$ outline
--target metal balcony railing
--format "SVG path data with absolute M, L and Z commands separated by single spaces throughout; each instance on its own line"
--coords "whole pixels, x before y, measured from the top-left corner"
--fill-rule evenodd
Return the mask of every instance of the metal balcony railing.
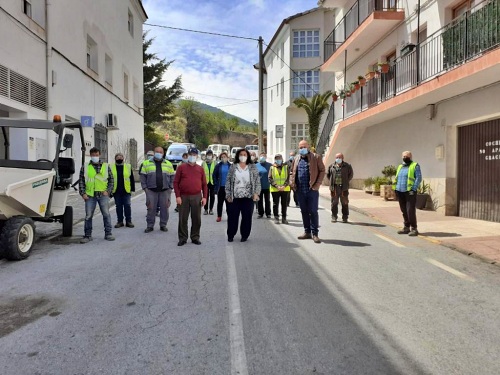
M 453 68 L 463 64 L 487 51 L 500 47 L 500 0 L 486 0 L 470 10 L 430 36 L 419 44 L 412 52 L 400 57 L 390 64 L 389 72 L 367 82 L 365 86 L 344 101 L 344 107 L 338 110 L 336 106 L 331 106 L 332 116 L 330 112 L 321 131 L 316 149 L 324 151 L 335 123 L 377 105 L 398 95 Z
M 374 11 L 393 11 L 398 9 L 398 2 L 401 0 L 358 0 L 348 11 L 341 21 L 336 25 L 334 29 L 324 41 L 324 46 L 325 56 L 324 61 L 327 61 L 335 52 L 349 37 Z

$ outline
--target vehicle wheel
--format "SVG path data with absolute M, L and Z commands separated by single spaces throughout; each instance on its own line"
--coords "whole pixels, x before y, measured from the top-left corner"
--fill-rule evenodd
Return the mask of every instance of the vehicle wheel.
M 5 258 L 4 247 L 2 242 L 0 240 L 0 259 L 1 259 Z M 5 221 L 0 221 L 0 234 L 1 234 Z
M 63 233 L 63 237 L 71 237 L 73 232 L 73 207 L 71 206 L 66 206 L 65 211 L 62 218 Z
M 22 216 L 15 216 L 6 221 L 0 233 L 0 242 L 3 248 L 4 257 L 9 260 L 21 260 L 27 258 L 31 253 L 35 240 L 35 227 L 32 219 Z

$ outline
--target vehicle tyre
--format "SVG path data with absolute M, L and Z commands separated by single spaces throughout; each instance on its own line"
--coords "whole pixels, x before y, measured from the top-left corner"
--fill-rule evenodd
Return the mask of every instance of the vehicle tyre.
M 30 254 L 33 248 L 35 240 L 35 228 L 33 220 L 30 218 L 22 216 L 15 216 L 6 221 L 0 233 L 0 243 L 2 244 L 4 257 L 9 260 L 21 260 L 27 258 Z
M 0 240 L 0 259 L 1 259 L 5 258 L 4 247 L 2 242 Z M 5 221 L 0 221 L 0 234 L 1 234 Z
M 63 237 L 71 237 L 73 232 L 73 207 L 71 206 L 66 206 L 65 211 L 62 217 L 62 227 Z

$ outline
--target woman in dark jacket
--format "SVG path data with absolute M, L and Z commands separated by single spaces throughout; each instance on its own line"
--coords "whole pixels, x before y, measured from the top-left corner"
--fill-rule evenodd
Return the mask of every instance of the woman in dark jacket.
M 226 152 L 222 152 L 219 156 L 221 161 L 217 164 L 214 170 L 213 177 L 215 194 L 217 194 L 217 217 L 216 221 L 219 222 L 222 220 L 222 212 L 224 203 L 226 199 L 226 190 L 225 188 L 227 176 L 232 163 L 229 162 L 228 154 Z M 226 214 L 227 212 L 227 202 L 226 204 Z
M 228 224 L 227 233 L 229 242 L 232 242 L 235 234 L 237 233 L 240 214 L 241 214 L 241 225 L 240 229 L 241 237 L 241 242 L 245 242 L 248 238 L 251 231 L 254 202 L 258 201 L 261 189 L 260 177 L 257 168 L 251 161 L 249 153 L 245 148 L 237 151 L 235 158 L 235 163 L 230 167 L 226 181 L 226 195 L 228 215 Z

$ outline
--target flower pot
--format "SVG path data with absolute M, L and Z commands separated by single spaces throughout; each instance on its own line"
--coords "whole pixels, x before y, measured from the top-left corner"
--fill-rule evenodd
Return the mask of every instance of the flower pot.
M 427 203 L 430 196 L 429 194 L 417 194 L 416 201 L 416 208 L 421 210 L 426 208 Z
M 385 201 L 392 200 L 396 200 L 396 196 L 395 192 L 392 188 L 392 185 L 382 185 L 381 188 L 381 196 Z
M 365 77 L 368 81 L 374 78 L 375 76 L 375 72 L 368 72 L 365 76 Z
M 359 80 L 359 83 L 361 87 L 364 87 L 365 86 L 367 81 L 366 78 L 363 78 Z
M 339 96 L 337 95 L 332 95 L 333 102 L 336 102 L 338 100 Z
M 390 68 L 389 64 L 381 64 L 379 67 L 381 73 L 384 74 L 388 73 L 389 72 L 389 68 Z
M 350 97 L 352 93 L 350 92 L 346 92 L 346 97 Z
M 360 89 L 360 87 L 361 87 L 359 83 L 357 84 L 355 84 L 354 87 L 356 91 Z

